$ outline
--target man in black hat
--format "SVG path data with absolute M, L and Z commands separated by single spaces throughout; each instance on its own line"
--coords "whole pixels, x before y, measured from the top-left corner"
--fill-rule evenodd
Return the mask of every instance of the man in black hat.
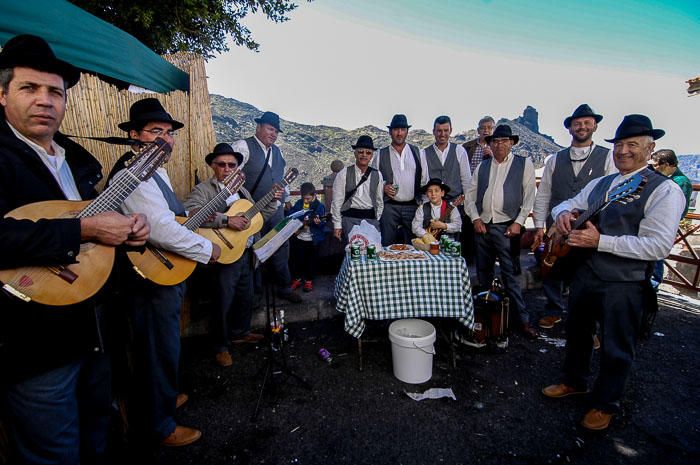
M 567 243 L 573 247 L 591 251 L 579 264 L 572 281 L 567 324 L 567 341 L 562 383 L 545 387 L 542 392 L 551 399 L 587 392 L 592 354 L 592 336 L 596 322 L 600 322 L 601 351 L 599 373 L 591 394 L 591 407 L 582 420 L 581 425 L 590 430 L 603 430 L 607 428 L 613 415 L 620 411 L 620 402 L 635 354 L 635 345 L 644 328 L 646 311 L 655 311 L 656 296 L 648 279 L 654 262 L 670 253 L 685 205 L 683 193 L 673 181 L 649 169 L 647 164 L 655 145 L 654 141 L 664 135 L 665 131 L 653 128 L 650 118 L 643 115 L 626 115 L 613 138 L 607 141 L 614 143 L 613 156 L 618 173 L 596 179 L 587 184 L 576 196 L 554 207 L 552 214 L 558 229 L 568 235 Z M 597 226 L 588 221 L 583 228 L 571 231 L 575 209 L 586 210 L 617 185 L 637 175 L 647 179 L 637 198 L 627 203 L 611 203 L 597 215 Z
M 211 271 L 216 286 L 217 296 L 211 319 L 211 331 L 216 351 L 215 360 L 220 367 L 229 367 L 233 363 L 229 349 L 229 343 L 256 343 L 262 340 L 263 336 L 250 331 L 253 303 L 253 269 L 255 257 L 250 246 L 260 237 L 259 233 L 249 238 L 246 249 L 241 258 L 230 264 L 214 264 Z M 222 182 L 243 162 L 243 156 L 226 143 L 219 143 L 204 159 L 214 172 L 214 176 L 198 184 L 185 200 L 184 205 L 191 215 L 204 206 L 221 192 L 223 186 Z M 208 222 L 200 226 L 204 228 L 228 228 L 235 231 L 245 231 L 250 225 L 250 221 L 243 215 L 226 216 L 225 211 L 236 201 L 244 199 L 254 203 L 253 196 L 242 186 L 237 192 L 226 199 L 226 205 Z M 273 199 L 261 212 L 264 219 L 269 218 L 277 211 L 277 199 Z M 237 302 L 234 308 L 234 298 Z
M 616 172 L 612 157 L 612 152 L 607 148 L 594 144 L 592 137 L 603 117 L 597 114 L 586 104 L 581 104 L 572 114 L 564 120 L 564 126 L 572 136 L 571 146 L 562 150 L 546 159 L 533 210 L 534 221 L 536 229 L 533 248 L 539 247 L 544 237 L 545 229 L 552 228 L 553 220 L 550 215 L 552 208 L 565 200 L 574 197 L 589 182 L 593 179 Z M 562 292 L 564 284 L 561 280 L 550 275 L 542 281 L 547 302 L 544 315 L 539 321 L 540 328 L 549 329 L 561 321 L 566 305 Z
M 136 438 L 146 443 L 155 440 L 166 446 L 183 446 L 196 441 L 202 435 L 198 430 L 176 424 L 174 418 L 179 379 L 180 327 L 180 310 L 185 288 L 184 282 L 173 286 L 158 285 L 139 276 L 132 271 L 127 275 L 131 280 L 127 296 L 133 334 L 133 350 L 134 392 L 130 400 L 131 427 Z M 151 178 L 141 183 L 120 207 L 126 213 L 141 211 L 147 214 L 152 227 L 149 242 L 153 245 L 203 264 L 216 262 L 221 251 L 219 247 L 176 221 L 176 216 L 185 216 L 185 208 L 175 194 L 165 168 L 159 167 Z M 130 108 L 130 120 L 117 125 L 132 139 L 144 143 L 149 143 L 160 137 L 173 146 L 175 133 L 184 124 L 172 118 L 155 97 L 136 101 Z M 118 165 L 134 154 L 128 151 L 117 163 Z M 111 173 L 118 173 L 121 167 L 115 166 Z
M 275 143 L 281 130 L 279 115 L 273 112 L 266 111 L 258 118 L 253 119 L 257 123 L 255 135 L 235 142 L 231 148 L 243 155 L 243 169 L 246 176 L 245 187 L 253 197 L 257 201 L 271 191 L 273 185 L 281 183 L 285 173 L 286 163 L 279 148 Z M 289 256 L 289 245 L 286 241 L 272 256 L 268 261 L 271 265 L 278 296 L 291 302 L 298 303 L 302 300 L 299 295 L 291 291 L 291 277 L 288 264 Z M 279 201 L 276 213 L 266 220 L 261 231 L 264 235 L 277 225 L 284 217 L 284 202 Z
M 149 227 L 145 216 L 139 214 L 125 216 L 115 212 L 108 212 L 85 218 L 42 219 L 38 221 L 16 220 L 5 216 L 9 211 L 31 203 L 52 200 L 90 200 L 97 195 L 95 187 L 102 177 L 100 163 L 83 148 L 58 132 L 66 108 L 67 90 L 79 80 L 79 71 L 68 63 L 57 58 L 47 42 L 37 36 L 21 35 L 8 41 L 0 53 L 0 245 L 0 268 L 70 264 L 80 259 L 81 243 L 96 242 L 114 246 L 121 244 L 142 245 L 148 237 Z M 96 298 L 69 306 L 55 307 L 24 301 L 0 291 L 0 324 L 0 402 L 17 457 L 13 461 L 24 463 L 77 463 L 81 460 L 92 463 L 103 460 L 111 410 L 109 363 L 102 346 L 97 316 L 101 314 Z
M 475 172 L 465 198 L 466 211 L 473 223 L 476 243 L 476 261 L 479 284 L 488 288 L 493 281 L 495 262 L 498 257 L 502 279 L 511 302 L 521 320 L 523 334 L 529 338 L 537 338 L 537 333 L 530 323 L 530 318 L 515 271 L 514 261 L 511 252 L 511 239 L 520 235 L 534 202 L 536 188 L 534 166 L 529 158 L 514 155 L 510 150 L 519 140 L 508 125 L 499 125 L 491 136 L 486 137 L 494 157 L 483 160 Z
M 388 127 L 391 138 L 391 144 L 379 150 L 377 154 L 372 161 L 372 167 L 379 170 L 384 180 L 384 207 L 380 222 L 382 241 L 383 245 L 390 245 L 394 243 L 403 243 L 408 244 L 411 239 L 411 225 L 421 197 L 420 189 L 422 174 L 420 162 L 420 150 L 416 145 L 407 144 L 406 140 L 410 126 L 405 115 L 397 114 L 392 119 Z
M 379 220 L 383 210 L 383 178 L 381 173 L 370 166 L 373 155 L 376 150 L 372 138 L 368 135 L 361 135 L 353 147 L 356 163 L 338 172 L 333 185 L 333 199 L 331 209 L 335 237 L 340 240 L 347 241 L 349 232 L 354 225 L 358 225 L 365 220 L 380 230 Z

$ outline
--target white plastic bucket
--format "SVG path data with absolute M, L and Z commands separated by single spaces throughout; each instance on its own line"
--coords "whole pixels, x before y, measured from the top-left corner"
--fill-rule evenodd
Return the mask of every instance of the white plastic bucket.
M 434 326 L 426 321 L 418 319 L 403 319 L 392 322 L 389 328 L 389 338 L 392 344 L 392 352 L 393 370 L 395 377 L 404 382 L 414 384 L 418 384 L 428 381 L 432 376 L 432 369 L 433 355 L 435 354 L 434 345 L 436 338 L 436 332 Z

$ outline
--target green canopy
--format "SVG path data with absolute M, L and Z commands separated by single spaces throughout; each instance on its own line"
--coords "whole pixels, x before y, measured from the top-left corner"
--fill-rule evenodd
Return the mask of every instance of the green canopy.
M 42 37 L 49 43 L 58 57 L 89 73 L 96 74 L 109 79 L 141 87 L 156 92 L 168 92 L 174 90 L 189 91 L 189 75 L 162 58 L 129 34 L 64 0 L 14 0 L 4 2 L 0 8 L 0 44 L 4 44 L 11 38 L 20 34 L 32 34 Z

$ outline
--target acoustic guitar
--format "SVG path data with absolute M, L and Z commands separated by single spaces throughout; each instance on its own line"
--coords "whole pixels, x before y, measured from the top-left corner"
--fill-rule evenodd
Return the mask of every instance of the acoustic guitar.
M 3 290 L 25 302 L 34 301 L 41 304 L 56 306 L 72 305 L 87 299 L 95 294 L 102 288 L 109 276 L 114 262 L 114 247 L 92 242 L 83 242 L 75 263 L 46 266 L 29 266 L 12 269 L 0 270 L 0 280 L 3 284 Z M 143 147 L 128 163 L 126 169 L 119 172 L 113 179 L 110 185 L 93 201 L 79 201 L 57 200 L 39 202 L 25 205 L 6 213 L 5 218 L 36 220 L 43 219 L 70 218 L 84 218 L 108 211 L 115 211 L 140 183 L 150 177 L 169 157 L 172 147 L 160 137 L 156 141 Z
M 613 203 L 618 203 L 627 204 L 640 198 L 639 193 L 644 187 L 648 180 L 647 177 L 637 173 L 628 179 L 618 184 L 601 198 L 594 203 L 584 212 L 579 213 L 572 227 L 572 230 L 580 229 L 591 219 Z M 561 233 L 554 223 L 548 231 L 544 239 L 545 244 L 544 251 L 541 261 L 541 274 L 542 278 L 548 277 L 557 263 L 561 263 L 560 259 L 566 257 L 573 248 L 566 243 L 568 236 Z
M 463 194 L 453 200 L 446 208 L 445 214 L 440 217 L 439 221 L 446 222 L 450 217 L 452 211 L 459 206 L 463 204 L 465 197 Z M 439 239 L 445 230 L 429 226 L 426 231 L 431 234 L 435 239 Z
M 277 184 L 273 185 L 272 190 L 254 204 L 246 199 L 240 199 L 233 203 L 226 213 L 227 217 L 241 215 L 248 219 L 250 223 L 248 228 L 239 232 L 229 228 L 201 228 L 196 232 L 220 246 L 221 254 L 217 262 L 224 264 L 234 263 L 243 255 L 249 238 L 260 231 L 263 225 L 263 219 L 260 211 L 271 202 L 275 195 L 296 179 L 299 173 L 296 168 L 290 168 L 284 176 L 281 185 Z
M 148 243 L 143 250 L 126 252 L 135 272 L 142 277 L 160 285 L 169 286 L 179 284 L 192 274 L 196 266 L 197 262 L 173 252 L 164 250 L 156 247 Z M 224 206 L 227 198 L 237 192 L 245 181 L 245 176 L 241 169 L 237 169 L 224 178 L 222 190 L 193 215 L 187 218 L 176 217 L 177 221 L 189 230 L 194 232 Z

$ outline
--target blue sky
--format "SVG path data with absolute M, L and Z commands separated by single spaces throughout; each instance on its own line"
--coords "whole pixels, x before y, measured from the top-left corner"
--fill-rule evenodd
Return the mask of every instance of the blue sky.
M 594 139 L 610 138 L 625 113 L 649 114 L 656 126 L 666 129 L 668 135 L 657 144 L 684 153 L 700 153 L 694 134 L 700 119 L 700 97 L 687 98 L 685 81 L 700 74 L 700 1 L 536 1 L 318 0 L 308 3 L 302 0 L 288 22 L 274 25 L 257 16 L 246 20 L 262 48 L 258 54 L 237 47 L 207 63 L 210 91 L 277 112 L 284 118 L 308 124 L 324 124 L 352 128 L 372 124 L 383 128 L 394 113 L 405 113 L 414 126 L 430 130 L 433 119 L 440 114 L 451 115 L 455 132 L 471 129 L 482 115 L 516 118 L 528 104 L 539 110 L 541 131 L 550 134 L 563 146 L 571 140 L 561 122 L 578 104 L 586 102 L 605 117 Z

